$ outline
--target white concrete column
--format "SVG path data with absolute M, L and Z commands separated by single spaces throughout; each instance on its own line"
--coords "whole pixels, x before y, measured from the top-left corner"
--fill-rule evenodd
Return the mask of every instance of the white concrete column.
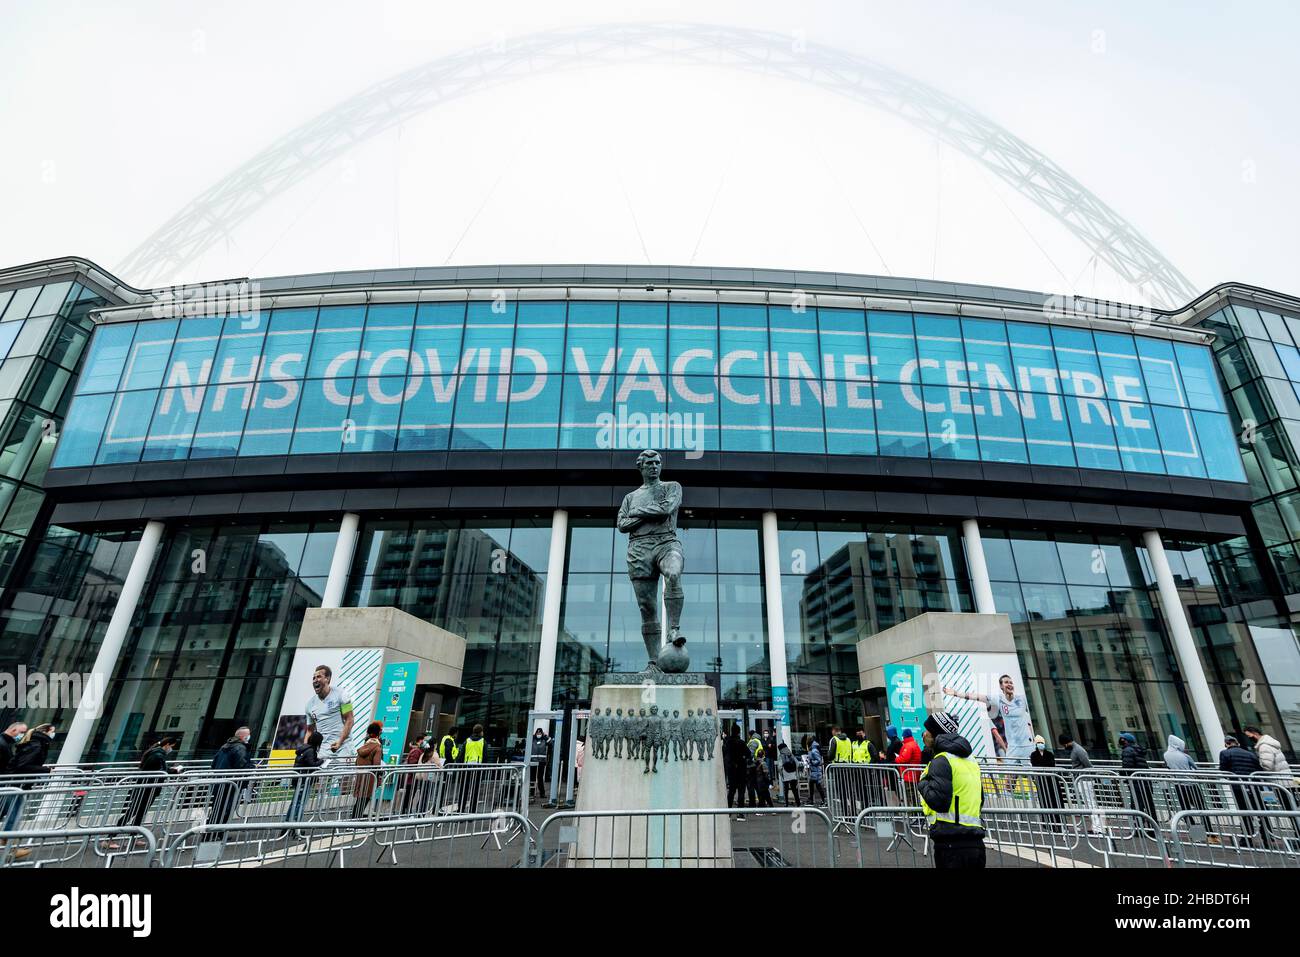
M 135 613 L 164 529 L 164 522 L 151 520 L 147 522 L 125 578 L 93 666 L 90 680 L 95 683 L 95 689 L 83 688 L 83 703 L 74 713 L 58 758 L 58 765 L 76 764 L 81 761 L 96 720 L 100 715 L 107 696 L 108 686 L 116 670 L 121 651 Z M 93 701 L 87 696 L 94 692 Z
M 761 523 L 763 566 L 763 579 L 766 607 L 773 710 L 781 712 L 783 737 L 788 745 L 791 740 L 787 662 L 781 583 L 781 562 L 777 515 L 774 511 L 763 512 Z
M 329 573 L 321 603 L 322 608 L 341 608 L 354 556 L 358 536 L 359 516 L 355 513 L 344 513 L 332 557 Z
M 555 509 L 553 515 L 542 616 L 541 638 L 534 704 L 534 710 L 547 711 L 552 709 L 554 680 L 563 592 L 568 520 L 567 510 Z M 538 720 L 533 730 L 538 726 L 547 727 L 549 723 Z
M 962 524 L 966 557 L 976 609 L 979 614 L 995 614 L 996 610 L 984 550 L 977 520 L 973 519 L 965 519 Z
M 1202 757 L 1208 760 L 1218 753 L 1224 739 L 1224 734 L 1205 674 L 1168 561 L 1161 537 L 1157 531 L 1149 530 L 1143 533 L 1143 541 L 1148 554 L 1159 591 L 1161 603 L 1180 667 L 1208 753 Z

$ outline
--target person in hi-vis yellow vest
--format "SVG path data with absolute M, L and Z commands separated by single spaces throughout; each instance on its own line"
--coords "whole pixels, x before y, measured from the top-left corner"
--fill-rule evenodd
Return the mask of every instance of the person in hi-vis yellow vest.
M 456 735 L 459 729 L 453 726 L 441 739 L 438 746 L 438 755 L 442 760 L 444 764 L 449 764 L 458 760 L 460 755 L 460 749 L 456 742 Z
M 957 718 L 945 712 L 934 712 L 925 721 L 926 736 L 934 755 L 917 782 L 917 788 L 929 827 L 929 834 L 934 847 L 935 868 L 985 868 L 984 830 L 981 817 L 982 794 L 979 764 L 970 757 L 972 750 L 970 743 L 960 734 Z
M 483 763 L 485 746 L 484 731 L 482 724 L 476 724 L 470 737 L 464 743 L 464 763 L 468 764 Z
M 870 763 L 878 757 L 871 742 L 866 739 L 864 730 L 860 728 L 856 734 L 856 739 L 851 742 L 852 756 L 853 763 L 858 764 Z
M 830 762 L 837 762 L 850 763 L 852 759 L 852 743 L 839 726 L 832 726 L 832 738 L 828 743 L 828 750 Z

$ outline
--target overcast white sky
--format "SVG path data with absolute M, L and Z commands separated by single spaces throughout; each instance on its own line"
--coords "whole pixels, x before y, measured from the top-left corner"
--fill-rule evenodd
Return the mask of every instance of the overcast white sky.
M 854 51 L 955 95 L 1043 152 L 1131 222 L 1200 289 L 1231 278 L 1299 294 L 1300 133 L 1298 127 L 1300 5 L 1293 2 L 907 3 L 480 3 L 0 2 L 0 130 L 0 266 L 77 253 L 113 270 L 170 215 L 276 138 L 384 78 L 447 54 L 561 27 L 624 21 L 680 20 L 746 26 Z M 623 65 L 546 75 L 473 93 L 381 133 L 269 202 L 170 281 L 396 266 L 513 262 L 648 262 L 828 269 L 925 277 L 1134 298 L 1058 223 L 988 171 L 897 118 L 804 85 L 713 68 Z

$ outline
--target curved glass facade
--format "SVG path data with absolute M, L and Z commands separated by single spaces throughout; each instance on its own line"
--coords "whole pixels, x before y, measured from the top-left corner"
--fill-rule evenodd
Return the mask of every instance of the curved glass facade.
M 497 300 L 290 308 L 217 318 L 162 319 L 105 324 L 97 328 L 53 464 L 58 467 L 238 456 L 474 449 L 598 449 L 655 446 L 701 454 L 718 451 L 900 456 L 1077 467 L 1244 481 L 1245 476 L 1209 347 L 1160 338 L 1028 322 L 893 312 L 723 303 Z

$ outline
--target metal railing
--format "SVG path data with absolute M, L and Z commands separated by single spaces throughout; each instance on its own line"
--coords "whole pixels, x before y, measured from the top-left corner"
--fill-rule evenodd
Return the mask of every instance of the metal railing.
M 1088 831 L 1089 810 L 1056 808 L 986 808 L 980 813 L 985 829 L 984 845 L 988 867 L 1116 868 L 1121 867 L 1170 867 L 1171 859 L 1165 838 L 1149 816 L 1130 810 L 1112 812 L 1105 831 Z M 865 808 L 854 821 L 853 831 L 860 867 L 925 867 L 932 850 L 921 806 Z
M 32 829 L 21 831 L 0 831 L 0 867 L 29 868 L 149 867 L 155 858 L 157 849 L 155 838 L 148 829 L 140 827 L 95 827 L 71 829 Z
M 805 807 L 747 808 L 744 826 L 732 819 L 737 809 L 688 809 L 641 811 L 563 811 L 552 814 L 537 828 L 529 864 L 534 867 L 621 868 L 810 867 L 833 867 L 836 859 L 832 820 L 822 809 Z
M 528 853 L 529 841 L 516 850 L 497 849 L 474 839 L 475 826 L 481 819 L 487 826 L 528 835 L 527 820 L 515 812 L 492 814 L 447 815 L 441 818 L 408 818 L 299 822 L 289 826 L 269 822 L 198 825 L 168 839 L 162 851 L 161 866 L 172 868 L 318 867 L 354 867 L 371 868 L 399 866 L 391 850 L 393 841 L 385 835 L 402 830 L 419 830 L 429 834 L 445 828 L 447 840 L 430 839 L 420 842 L 399 865 L 416 867 L 520 867 Z

